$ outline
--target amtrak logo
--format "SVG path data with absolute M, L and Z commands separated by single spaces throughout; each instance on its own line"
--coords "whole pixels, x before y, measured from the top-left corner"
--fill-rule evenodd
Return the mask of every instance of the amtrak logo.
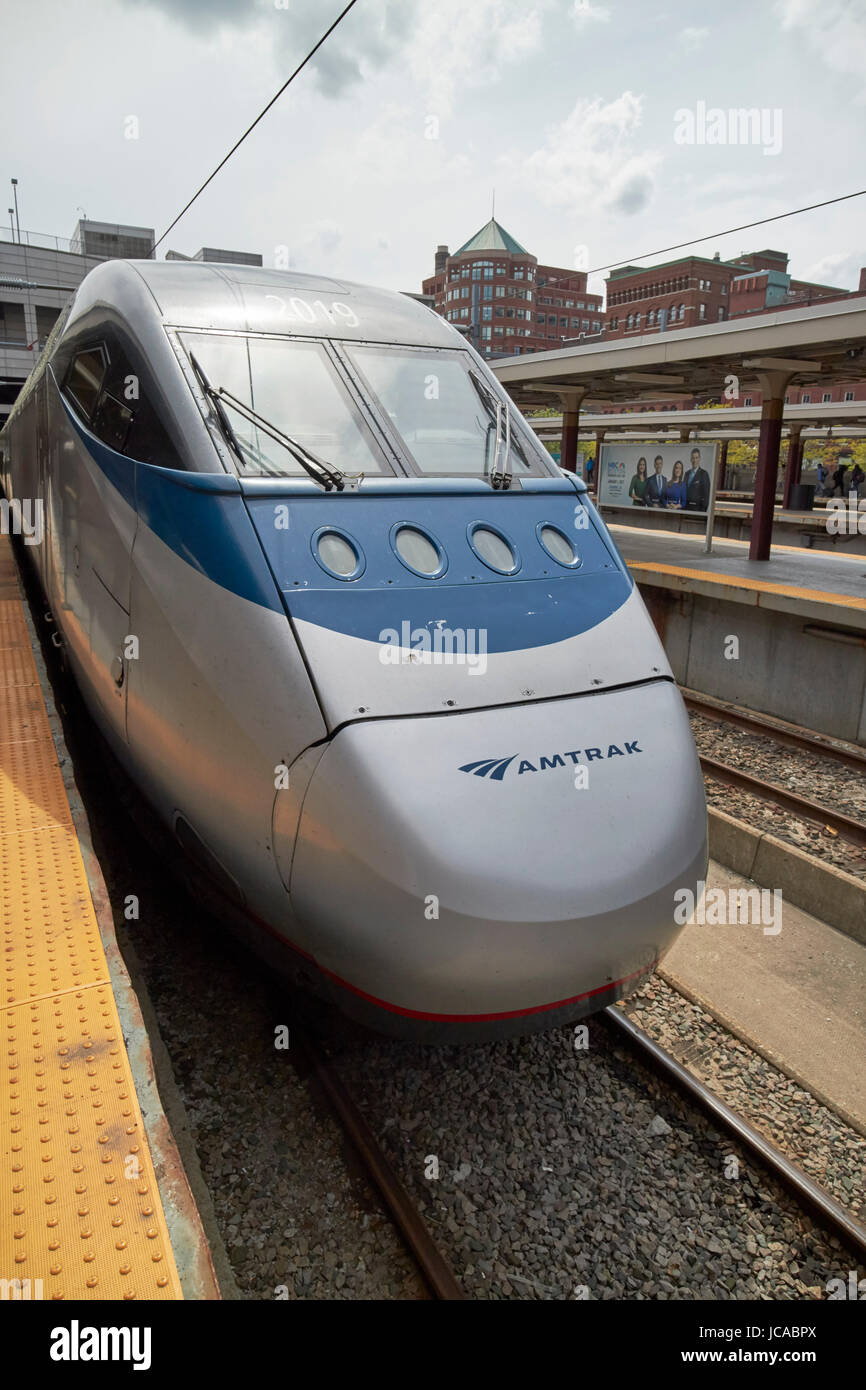
M 501 781 L 508 767 L 515 759 L 517 755 L 513 755 L 509 758 L 503 759 L 487 759 L 461 766 L 459 770 L 481 777 L 489 775 L 491 780 Z
M 596 747 L 579 750 L 571 750 L 537 758 L 535 762 L 528 759 L 521 759 L 517 771 L 517 775 L 566 767 L 565 759 L 569 759 L 573 766 L 619 757 L 625 757 L 644 752 L 636 739 L 624 743 L 622 747 L 618 745 L 609 745 L 606 752 L 602 748 Z M 492 781 L 502 781 L 510 765 L 517 760 L 518 754 L 505 758 L 483 759 L 460 766 L 459 770 L 480 777 L 486 777 Z

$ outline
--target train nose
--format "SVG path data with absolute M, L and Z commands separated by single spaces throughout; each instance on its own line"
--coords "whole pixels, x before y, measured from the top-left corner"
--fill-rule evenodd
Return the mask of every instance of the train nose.
M 511 708 L 354 724 L 339 731 L 320 760 L 304 801 L 291 874 L 292 909 L 302 919 L 318 965 L 340 989 L 340 1005 L 397 1032 L 406 1020 L 452 1025 L 509 1022 L 504 1031 L 522 1031 L 578 1016 L 629 990 L 651 969 L 676 935 L 674 892 L 695 887 L 706 869 L 706 812 L 702 780 L 682 700 L 671 681 L 656 681 L 629 689 Z

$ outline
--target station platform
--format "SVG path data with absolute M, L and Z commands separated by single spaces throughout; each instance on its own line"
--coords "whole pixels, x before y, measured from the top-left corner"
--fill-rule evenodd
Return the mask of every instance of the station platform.
M 866 948 L 785 900 L 773 929 L 731 920 L 719 926 L 688 924 L 663 961 L 661 973 L 737 1035 L 833 1109 L 852 1127 L 866 1134 Z M 748 880 L 711 859 L 707 873 L 708 891 L 721 889 L 725 895 L 753 887 Z
M 866 630 L 866 556 L 832 553 L 775 544 L 768 562 L 751 562 L 747 542 L 715 537 L 710 555 L 704 552 L 704 536 L 643 527 L 618 525 L 607 521 L 623 557 L 639 583 L 682 592 L 692 592 L 719 599 Z
M 827 530 L 828 511 L 823 499 L 816 503 L 813 510 L 784 510 L 778 500 L 774 513 L 772 531 L 772 547 L 815 548 L 827 553 L 866 556 L 866 532 L 852 533 L 849 523 L 841 535 Z M 707 524 L 703 516 L 681 511 L 617 505 L 606 505 L 603 512 L 608 523 L 643 529 L 703 536 Z M 739 501 L 717 502 L 714 511 L 714 532 L 717 539 L 749 540 L 754 506 L 750 498 Z
M 218 1296 L 197 1212 L 156 1089 L 147 1033 L 115 940 L 109 904 L 65 751 L 55 745 L 62 737 L 7 536 L 0 538 L 0 927 L 4 957 L 0 971 L 0 1300 L 159 1300 Z

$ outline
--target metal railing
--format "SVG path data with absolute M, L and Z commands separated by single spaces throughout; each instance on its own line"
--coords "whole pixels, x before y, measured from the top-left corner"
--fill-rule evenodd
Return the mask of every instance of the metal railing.
M 80 247 L 77 243 L 73 243 L 71 239 L 24 230 L 19 233 L 17 227 L 0 225 L 0 242 L 10 243 L 36 249 L 43 249 L 59 251 L 76 254 L 80 254 Z

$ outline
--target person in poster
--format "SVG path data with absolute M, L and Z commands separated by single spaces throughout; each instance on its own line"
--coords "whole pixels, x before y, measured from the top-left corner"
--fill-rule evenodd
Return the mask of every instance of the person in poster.
M 684 466 L 682 460 L 676 460 L 674 464 L 671 479 L 667 484 L 664 491 L 663 504 L 666 508 L 677 509 L 684 509 L 687 504 L 687 487 L 684 477 Z
M 645 504 L 649 506 L 655 505 L 664 507 L 664 493 L 668 480 L 663 472 L 663 459 L 661 455 L 656 455 L 653 466 L 654 472 L 647 481 L 644 494 Z
M 693 448 L 690 456 L 691 466 L 685 480 L 686 488 L 686 501 L 685 505 L 688 510 L 701 511 L 707 511 L 709 505 L 710 489 L 710 481 L 709 474 L 701 465 L 701 452 L 699 448 Z
M 640 506 L 645 505 L 645 493 L 647 482 L 647 459 L 642 455 L 638 460 L 635 473 L 632 478 L 628 493 L 633 505 Z

